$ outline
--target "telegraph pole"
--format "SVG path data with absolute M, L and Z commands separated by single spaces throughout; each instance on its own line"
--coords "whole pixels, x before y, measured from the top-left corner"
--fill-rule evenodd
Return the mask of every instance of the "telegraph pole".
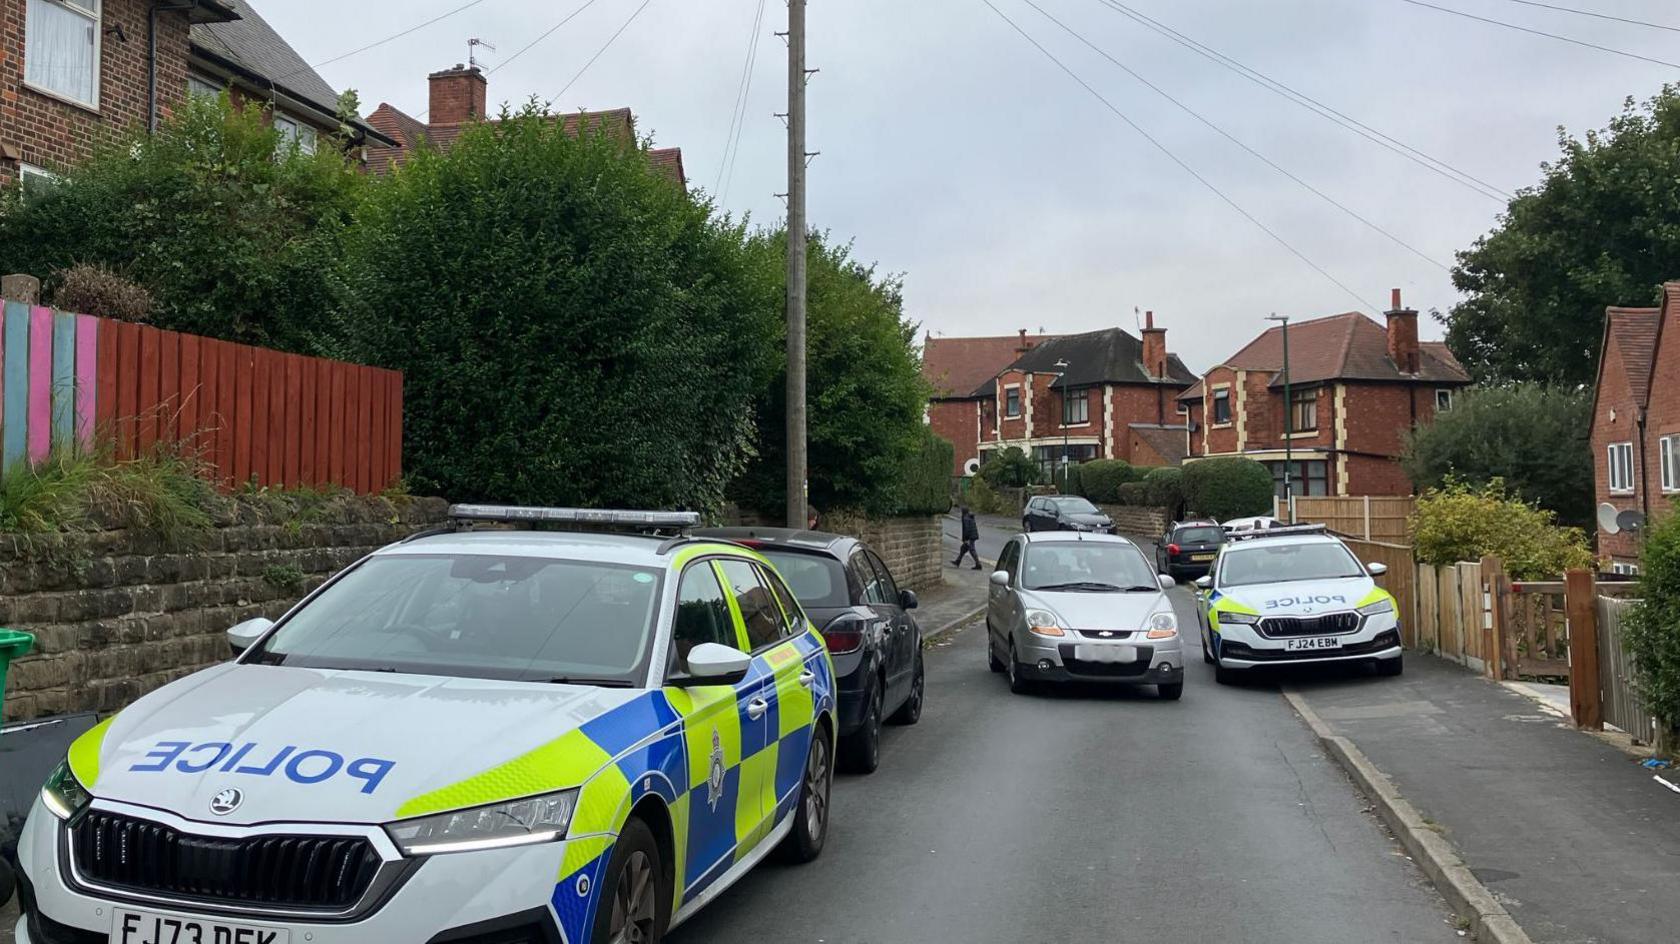
M 806 88 L 809 74 L 806 68 L 806 0 L 788 0 L 789 16 L 788 135 L 787 300 L 786 487 L 788 528 L 804 529 L 808 524 L 807 385 L 806 356 L 807 328 L 807 215 Z

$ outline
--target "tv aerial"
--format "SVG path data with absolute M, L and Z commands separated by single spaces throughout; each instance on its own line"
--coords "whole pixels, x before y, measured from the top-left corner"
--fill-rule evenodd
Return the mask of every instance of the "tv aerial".
M 476 68 L 480 67 L 484 64 L 479 62 L 476 57 L 477 49 L 481 47 L 489 50 L 493 52 L 497 51 L 497 47 L 485 40 L 478 38 L 470 38 L 468 42 L 469 48 L 469 53 L 468 62 L 469 68 Z

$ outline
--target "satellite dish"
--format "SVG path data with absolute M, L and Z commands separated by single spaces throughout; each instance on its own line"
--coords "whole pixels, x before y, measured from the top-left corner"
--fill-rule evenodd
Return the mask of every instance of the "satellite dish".
M 982 465 L 978 458 L 971 458 L 964 464 L 964 474 L 971 477 L 978 474 Z
M 1597 511 L 1597 520 L 1600 530 L 1607 534 L 1613 535 L 1621 532 L 1622 527 L 1618 519 L 1620 511 L 1613 505 L 1607 502 L 1601 504 Z
M 1620 513 L 1616 518 L 1616 523 L 1620 531 L 1627 532 L 1637 532 L 1642 530 L 1646 521 L 1646 516 L 1639 511 L 1629 510 Z

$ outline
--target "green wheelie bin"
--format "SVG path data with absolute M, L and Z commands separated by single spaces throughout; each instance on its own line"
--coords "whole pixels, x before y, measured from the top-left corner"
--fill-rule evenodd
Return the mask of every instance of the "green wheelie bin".
M 3 697 L 6 676 L 11 662 L 28 654 L 34 643 L 34 637 L 26 633 L 0 629 L 0 697 Z M 15 877 L 11 865 L 4 856 L 0 856 L 0 908 L 9 902 L 15 890 Z M 4 821 L 4 817 L 0 817 L 0 833 L 9 832 Z M 10 845 L 8 836 L 0 836 L 7 840 L 6 845 Z

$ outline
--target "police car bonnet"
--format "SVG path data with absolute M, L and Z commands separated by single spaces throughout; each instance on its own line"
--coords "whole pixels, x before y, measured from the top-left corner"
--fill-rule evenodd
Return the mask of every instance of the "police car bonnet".
M 389 822 L 407 800 L 451 785 L 538 748 L 590 720 L 638 697 L 635 691 L 558 685 L 541 687 L 493 681 L 228 665 L 192 676 L 145 697 L 116 717 L 102 738 L 92 792 L 97 797 L 168 810 L 186 818 L 230 824 L 284 821 Z M 238 790 L 240 802 L 228 811 L 226 791 Z

